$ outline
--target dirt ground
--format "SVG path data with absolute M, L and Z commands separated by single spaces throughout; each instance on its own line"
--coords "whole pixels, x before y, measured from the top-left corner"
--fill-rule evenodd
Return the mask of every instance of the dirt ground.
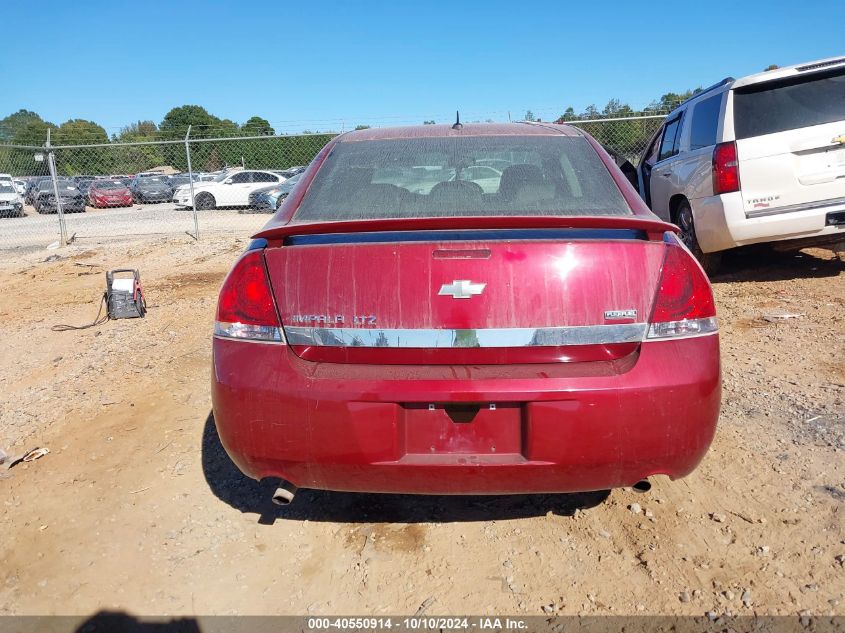
M 12 453 L 43 445 L 52 451 L 39 461 L 0 471 L 0 614 L 90 614 L 102 609 L 157 615 L 214 614 L 469 614 L 705 614 L 845 614 L 845 265 L 824 250 L 782 255 L 759 249 L 727 257 L 726 272 L 714 280 L 720 315 L 724 378 L 723 408 L 717 438 L 700 468 L 683 481 L 658 478 L 649 494 L 623 490 L 592 494 L 457 498 L 362 495 L 302 491 L 287 509 L 270 505 L 269 490 L 239 474 L 220 447 L 209 411 L 210 338 L 217 288 L 245 241 L 219 237 L 195 242 L 186 237 L 106 246 L 76 245 L 58 251 L 0 252 L 0 446 Z M 151 307 L 147 319 L 118 321 L 82 331 L 51 332 L 52 325 L 93 320 L 106 269 L 125 266 L 140 267 Z M 799 316 L 771 322 L 764 315 L 785 312 Z

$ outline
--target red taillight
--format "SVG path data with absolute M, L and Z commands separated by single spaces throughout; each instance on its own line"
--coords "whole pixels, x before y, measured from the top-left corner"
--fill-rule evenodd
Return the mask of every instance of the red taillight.
M 224 282 L 219 295 L 215 328 L 215 335 L 233 338 L 282 341 L 280 325 L 265 268 L 262 251 L 249 251 L 238 260 Z
M 665 338 L 706 334 L 717 331 L 715 305 L 709 282 L 702 268 L 684 248 L 676 244 L 668 244 L 658 291 L 650 323 L 648 338 Z
M 712 162 L 712 175 L 714 195 L 738 191 L 740 188 L 739 170 L 736 145 L 734 142 L 726 142 L 715 145 Z

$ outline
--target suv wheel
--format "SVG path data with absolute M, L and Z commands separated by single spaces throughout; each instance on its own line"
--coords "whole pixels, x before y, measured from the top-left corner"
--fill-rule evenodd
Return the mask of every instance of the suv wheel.
M 675 213 L 675 220 L 677 225 L 680 229 L 680 239 L 701 264 L 705 271 L 709 276 L 715 274 L 718 270 L 721 260 L 721 253 L 704 253 L 699 245 L 696 234 L 693 215 L 689 202 L 683 200 L 678 207 Z

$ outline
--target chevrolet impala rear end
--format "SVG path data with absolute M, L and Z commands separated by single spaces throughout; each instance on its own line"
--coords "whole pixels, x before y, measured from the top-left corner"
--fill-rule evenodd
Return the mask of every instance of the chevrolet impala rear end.
M 509 124 L 419 127 L 358 131 L 338 137 L 321 151 L 279 211 L 235 264 L 220 292 L 214 333 L 212 390 L 215 422 L 224 448 L 243 472 L 254 479 L 280 478 L 288 501 L 296 487 L 349 491 L 434 494 L 490 494 L 586 491 L 629 486 L 658 473 L 681 478 L 697 467 L 713 439 L 720 406 L 719 344 L 713 297 L 705 274 L 676 236 L 677 229 L 652 215 L 604 150 L 588 135 L 567 126 Z M 476 183 L 477 166 L 491 166 Z

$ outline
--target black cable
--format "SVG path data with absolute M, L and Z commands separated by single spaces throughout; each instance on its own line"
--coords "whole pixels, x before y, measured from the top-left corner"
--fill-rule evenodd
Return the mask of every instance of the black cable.
M 59 324 L 52 326 L 51 330 L 58 332 L 76 330 L 82 330 L 97 326 L 107 322 L 110 318 L 108 311 L 101 317 L 103 306 L 107 301 L 107 294 L 105 291 L 101 298 L 97 315 L 95 319 L 92 323 L 86 325 L 78 326 L 63 324 Z

